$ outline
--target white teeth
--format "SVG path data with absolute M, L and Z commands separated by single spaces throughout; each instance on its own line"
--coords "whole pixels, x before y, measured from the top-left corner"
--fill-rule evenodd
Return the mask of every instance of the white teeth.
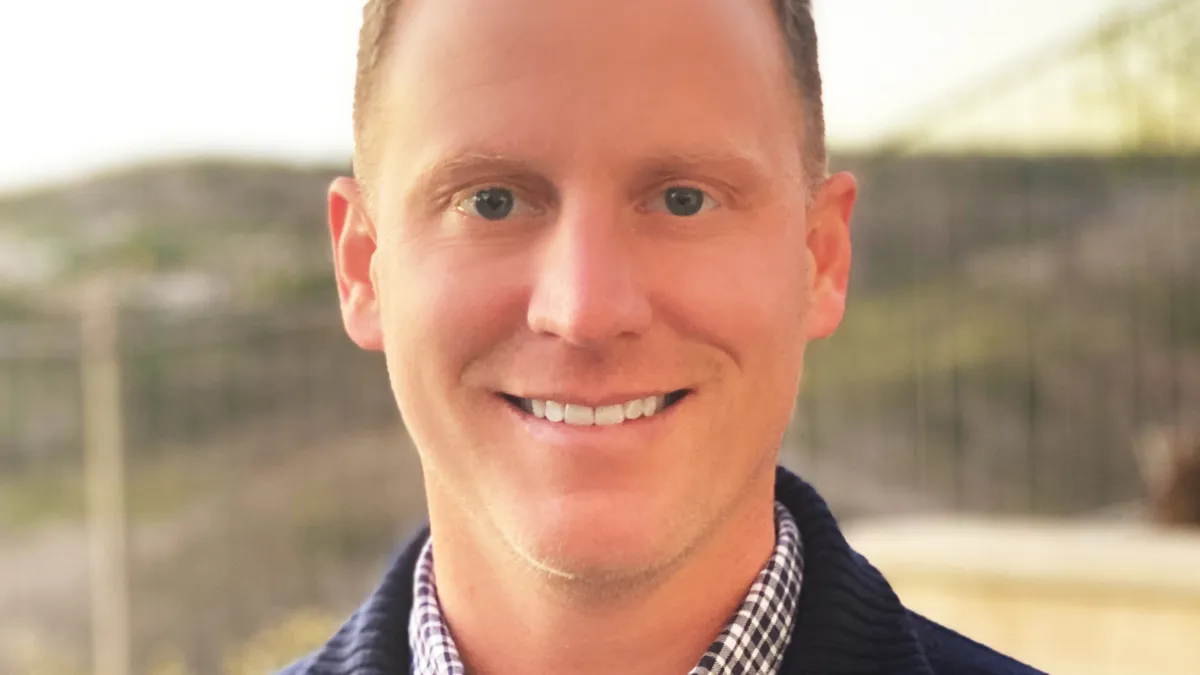
M 647 417 L 653 416 L 659 408 L 661 403 L 660 397 L 650 396 L 643 399 L 643 405 L 644 409 L 643 414 Z
M 594 424 L 594 408 L 572 404 L 565 404 L 565 408 L 564 421 L 568 424 L 580 426 L 588 426 Z
M 644 412 L 644 399 L 635 399 L 623 405 L 623 415 L 624 419 L 632 420 L 641 417 Z
M 595 409 L 594 421 L 596 425 L 612 425 L 621 423 L 625 420 L 624 407 L 619 405 L 602 406 Z
M 580 426 L 599 425 L 603 426 L 616 425 L 628 420 L 635 420 L 641 417 L 650 417 L 665 408 L 665 396 L 649 396 L 624 403 L 593 408 L 588 406 L 546 400 L 526 399 L 527 408 L 535 417 L 553 422 L 564 422 L 571 425 Z

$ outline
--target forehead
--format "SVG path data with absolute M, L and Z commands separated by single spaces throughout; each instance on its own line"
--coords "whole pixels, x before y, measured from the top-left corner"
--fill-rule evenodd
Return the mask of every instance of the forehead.
M 499 154 L 561 166 L 639 160 L 647 153 L 724 153 L 756 156 L 779 169 L 800 165 L 799 112 L 784 47 L 770 2 L 739 0 L 408 0 L 393 33 L 391 55 L 381 77 L 380 110 L 374 121 L 384 164 L 399 168 L 437 161 L 448 154 L 470 152 Z

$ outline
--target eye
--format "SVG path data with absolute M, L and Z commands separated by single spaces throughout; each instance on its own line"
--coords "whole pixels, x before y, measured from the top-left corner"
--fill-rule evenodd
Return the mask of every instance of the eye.
M 701 189 L 682 186 L 672 186 L 665 190 L 662 197 L 663 208 L 673 215 L 681 217 L 690 217 L 717 207 L 716 201 Z
M 455 208 L 466 215 L 493 221 L 499 221 L 509 217 L 515 211 L 520 211 L 519 203 L 512 190 L 500 187 L 488 187 L 469 194 L 464 198 L 458 201 Z

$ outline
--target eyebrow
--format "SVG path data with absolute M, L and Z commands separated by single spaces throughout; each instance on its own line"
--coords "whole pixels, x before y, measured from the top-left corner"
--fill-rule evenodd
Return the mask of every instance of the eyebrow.
M 665 180 L 698 177 L 718 181 L 739 192 L 744 196 L 768 185 L 768 173 L 762 163 L 749 155 L 733 152 L 712 152 L 684 153 L 668 152 L 639 161 L 635 166 L 636 185 L 641 186 Z
M 760 162 L 744 154 L 720 152 L 686 153 L 672 152 L 654 156 L 637 163 L 636 175 L 640 177 L 661 178 L 690 175 L 699 173 L 716 177 L 725 176 L 747 181 L 764 180 L 766 173 Z
M 475 181 L 492 180 L 516 183 L 524 187 L 553 194 L 555 189 L 549 179 L 528 162 L 490 153 L 466 153 L 448 157 L 433 163 L 419 174 L 409 192 L 412 199 L 424 202 L 430 202 L 446 196 L 451 192 Z
M 409 193 L 413 201 L 431 203 L 472 182 L 491 180 L 507 182 L 549 195 L 558 193 L 553 182 L 530 162 L 494 153 L 469 152 L 450 156 L 435 162 L 419 173 Z M 673 179 L 704 178 L 721 182 L 738 192 L 750 193 L 767 184 L 767 172 L 760 161 L 748 155 L 735 152 L 698 152 L 694 153 L 664 152 L 634 162 L 631 190 L 640 190 L 653 183 Z

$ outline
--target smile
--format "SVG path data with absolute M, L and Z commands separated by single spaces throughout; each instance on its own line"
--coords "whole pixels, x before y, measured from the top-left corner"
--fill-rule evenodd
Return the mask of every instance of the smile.
M 668 393 L 632 399 L 623 403 L 594 407 L 573 403 L 519 397 L 507 394 L 500 394 L 504 399 L 523 412 L 548 422 L 579 426 L 611 426 L 645 417 L 649 418 L 675 405 L 689 394 L 690 390 L 685 389 Z

